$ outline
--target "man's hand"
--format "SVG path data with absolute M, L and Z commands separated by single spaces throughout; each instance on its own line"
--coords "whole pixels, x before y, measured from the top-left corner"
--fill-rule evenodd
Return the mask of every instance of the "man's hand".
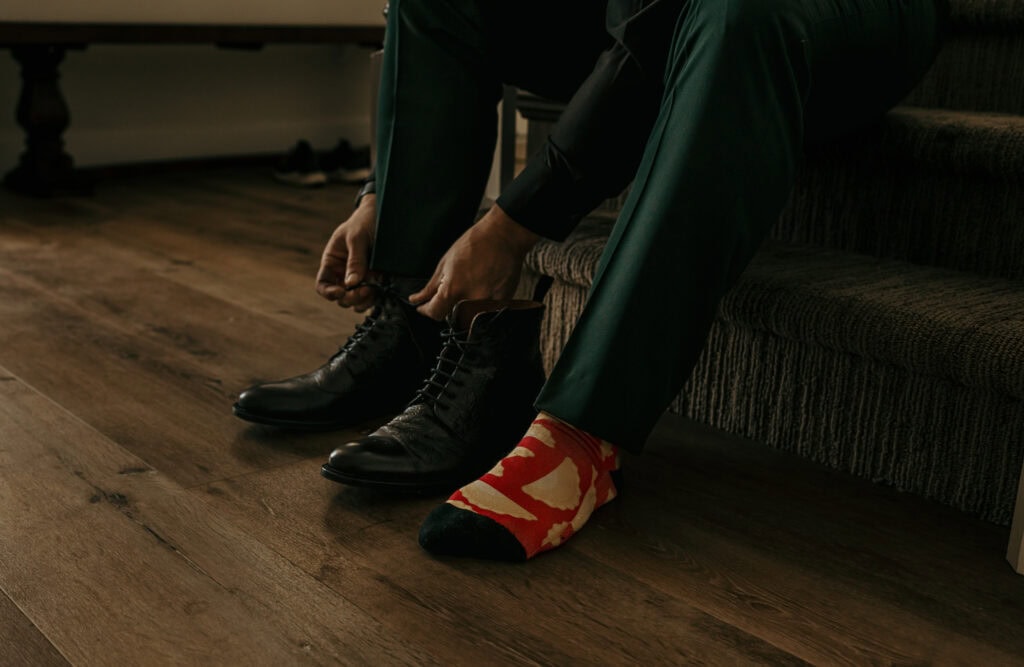
M 375 292 L 368 287 L 354 288 L 367 277 L 370 250 L 374 239 L 376 222 L 376 195 L 368 194 L 363 197 L 357 210 L 344 222 L 339 225 L 325 246 L 316 280 L 316 291 L 323 297 L 344 307 L 352 307 L 358 312 L 363 312 L 374 304 Z
M 444 319 L 459 301 L 469 299 L 508 299 L 513 296 L 519 281 L 525 255 L 540 237 L 514 221 L 495 204 L 488 213 L 456 240 L 440 261 L 431 279 L 423 289 L 409 296 L 410 303 L 418 304 L 417 311 L 436 320 Z

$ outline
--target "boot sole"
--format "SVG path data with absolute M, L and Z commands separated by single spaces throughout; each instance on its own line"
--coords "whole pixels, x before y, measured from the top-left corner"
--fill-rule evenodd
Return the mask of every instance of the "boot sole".
M 463 485 L 473 480 L 465 480 L 445 482 L 432 482 L 428 483 L 375 480 L 350 476 L 332 467 L 328 464 L 323 464 L 321 468 L 321 475 L 330 481 L 351 486 L 370 488 L 392 493 L 416 494 L 423 495 L 450 494 Z
M 448 495 L 452 493 L 457 489 L 480 477 L 483 473 L 465 481 L 455 481 L 447 483 L 433 483 L 429 484 L 375 480 L 350 476 L 333 468 L 328 464 L 323 464 L 321 468 L 321 475 L 328 480 L 345 485 L 371 488 L 392 493 L 401 493 L 427 495 L 443 494 Z M 621 470 L 613 470 L 610 474 L 615 485 L 617 493 L 621 494 L 623 487 L 623 474 Z
M 280 419 L 246 411 L 236 403 L 232 407 L 233 414 L 240 419 L 257 424 L 273 426 L 285 429 L 312 432 L 320 432 L 345 429 L 369 422 L 379 417 L 369 417 L 357 421 L 335 422 L 317 422 Z

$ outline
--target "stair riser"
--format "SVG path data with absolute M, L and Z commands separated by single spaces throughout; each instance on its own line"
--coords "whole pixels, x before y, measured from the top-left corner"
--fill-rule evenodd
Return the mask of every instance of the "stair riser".
M 1024 278 L 1024 188 L 984 174 L 963 174 L 950 171 L 933 171 L 922 165 L 886 154 L 880 149 L 846 153 L 811 160 L 800 176 L 790 202 L 771 234 L 772 238 L 885 257 L 1011 279 Z
M 967 388 L 949 380 L 917 375 L 892 365 L 755 330 L 739 323 L 718 321 L 713 328 L 706 347 L 689 382 L 669 410 L 850 473 L 886 483 L 1005 525 L 1010 521 L 1024 451 L 1015 446 L 1024 427 L 1024 402 L 1004 395 Z M 542 328 L 543 354 L 549 370 L 565 343 L 586 299 L 587 289 L 556 281 L 547 298 L 548 309 Z
M 909 374 L 904 369 L 844 353 L 777 337 L 771 333 L 718 323 L 713 329 L 708 346 L 684 392 L 670 410 L 835 468 L 946 504 L 1006 526 L 1011 520 L 1018 476 L 1024 453 L 1017 445 L 1024 422 L 1024 401 L 964 387 L 948 380 Z
M 1021 68 L 1024 61 L 1024 35 L 1009 33 L 967 33 L 952 36 L 939 54 L 934 65 L 917 88 L 907 98 L 904 103 L 914 106 L 1020 114 L 1024 113 L 1024 79 L 1021 75 Z

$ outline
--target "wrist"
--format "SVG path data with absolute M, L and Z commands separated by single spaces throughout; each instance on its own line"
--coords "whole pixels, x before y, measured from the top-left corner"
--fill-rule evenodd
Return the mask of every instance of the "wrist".
M 491 231 L 498 235 L 506 242 L 523 254 L 527 253 L 541 238 L 538 234 L 528 229 L 514 220 L 498 206 L 494 205 L 479 223 L 484 225 Z
M 376 195 L 376 184 L 375 180 L 368 180 L 362 185 L 355 198 L 355 208 L 358 209 L 366 203 L 375 203 Z
M 357 205 L 357 209 L 369 206 L 375 206 L 376 198 L 376 194 L 372 193 L 367 193 L 360 197 Z

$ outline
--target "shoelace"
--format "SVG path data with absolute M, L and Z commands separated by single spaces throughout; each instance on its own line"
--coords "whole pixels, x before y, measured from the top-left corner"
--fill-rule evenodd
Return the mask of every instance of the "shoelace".
M 463 383 L 458 378 L 461 372 L 467 370 L 466 354 L 471 347 L 479 343 L 468 339 L 469 331 L 457 331 L 452 326 L 442 332 L 444 342 L 436 364 L 427 379 L 423 387 L 417 390 L 412 404 L 422 403 L 446 411 L 451 405 L 446 398 L 447 386 L 462 387 Z
M 411 306 L 409 301 L 388 283 L 381 283 L 369 281 L 363 281 L 358 284 L 345 290 L 349 291 L 363 287 L 373 288 L 377 293 L 376 304 L 371 314 L 366 317 L 362 323 L 358 324 L 355 331 L 331 358 L 331 361 L 344 354 L 352 358 L 356 358 L 356 346 L 363 338 L 374 339 L 375 330 L 380 320 L 380 314 L 384 306 L 384 300 L 396 301 Z

